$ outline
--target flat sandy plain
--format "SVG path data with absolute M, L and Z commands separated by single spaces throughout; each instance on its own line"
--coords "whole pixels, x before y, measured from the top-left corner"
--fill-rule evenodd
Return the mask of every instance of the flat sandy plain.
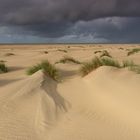
M 26 70 L 30 67 L 44 60 L 49 60 L 52 64 L 59 60 L 65 56 L 71 56 L 80 61 L 86 61 L 91 60 L 94 56 L 98 56 L 101 54 L 93 52 L 98 51 L 107 50 L 115 60 L 121 61 L 126 60 L 133 60 L 136 64 L 140 64 L 140 52 L 129 56 L 127 54 L 129 49 L 140 48 L 140 45 L 134 44 L 127 45 L 101 44 L 88 44 L 80 45 L 68 44 L 62 45 L 0 45 L 0 60 L 4 60 L 9 69 L 9 73 L 0 74 L 0 140 L 140 140 L 140 74 L 130 71 L 126 68 L 120 69 L 112 67 L 103 66 L 95 70 L 83 78 L 79 73 L 79 69 L 80 65 L 70 63 L 64 64 L 56 64 L 56 67 L 59 69 L 61 77 L 61 82 L 58 83 L 47 77 L 40 71 L 30 76 L 26 75 Z M 5 55 L 8 53 L 12 53 L 15 55 Z M 59 50 L 66 50 L 65 52 Z

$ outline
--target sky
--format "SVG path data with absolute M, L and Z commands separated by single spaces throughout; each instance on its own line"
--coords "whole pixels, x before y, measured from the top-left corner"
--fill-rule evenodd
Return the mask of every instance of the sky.
M 0 0 L 0 43 L 140 43 L 140 0 Z

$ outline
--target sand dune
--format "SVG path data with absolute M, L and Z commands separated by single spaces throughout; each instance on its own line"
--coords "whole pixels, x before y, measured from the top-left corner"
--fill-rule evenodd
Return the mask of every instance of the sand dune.
M 15 50 L 16 55 L 12 58 L 8 58 L 2 55 L 0 59 L 6 59 L 9 66 L 17 65 L 25 68 L 0 75 L 1 83 L 5 77 L 5 80 L 11 80 L 11 82 L 0 86 L 0 139 L 5 140 L 140 140 L 140 93 L 139 95 L 140 88 L 139 84 L 140 82 L 140 75 L 130 71 L 127 69 L 121 69 L 105 66 L 101 67 L 84 77 L 79 76 L 77 71 L 79 66 L 71 64 L 58 64 L 57 67 L 61 68 L 62 82 L 58 83 L 50 78 L 44 75 L 42 71 L 39 71 L 31 76 L 26 76 L 25 71 L 26 67 L 43 59 L 50 58 L 51 62 L 54 62 L 63 56 L 63 52 L 50 52 L 47 56 L 41 53 L 36 54 L 40 52 L 40 48 L 34 52 L 33 48 L 27 52 L 22 50 Z M 88 60 L 87 56 L 99 48 L 88 46 L 86 51 L 80 50 L 87 47 L 83 46 L 81 49 L 79 46 L 68 51 L 68 54 L 79 57 L 80 60 Z M 118 60 L 128 59 L 125 51 L 119 50 L 116 47 L 116 54 L 109 45 L 107 48 Z M 137 53 L 134 56 L 134 61 L 138 62 L 139 57 Z M 13 81 L 12 83 L 12 79 L 20 79 Z M 27 57 L 26 61 L 24 56 L 23 55 Z M 31 60 L 27 62 L 27 59 Z
M 0 91 L 4 93 L 0 96 L 1 101 L 0 106 L 1 117 L 0 118 L 0 138 L 3 139 L 42 139 L 42 135 L 43 137 L 46 132 L 51 130 L 52 128 L 57 122 L 62 114 L 68 111 L 68 104 L 65 100 L 57 91 L 57 83 L 51 79 L 44 76 L 44 75 L 40 70 L 38 73 L 27 79 L 15 84 L 8 88 L 7 87 Z M 45 135 L 45 138 L 47 138 L 47 135 Z

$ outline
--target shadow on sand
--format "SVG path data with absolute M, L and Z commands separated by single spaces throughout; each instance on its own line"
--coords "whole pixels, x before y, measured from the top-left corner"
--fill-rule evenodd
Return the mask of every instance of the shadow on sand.
M 44 80 L 42 87 L 45 91 L 48 96 L 54 101 L 56 109 L 56 114 L 58 110 L 58 109 L 63 111 L 66 112 L 67 112 L 69 107 L 70 107 L 70 103 L 63 98 L 59 93 L 57 90 L 57 85 L 58 83 L 53 80 L 52 79 L 47 77 L 48 78 L 44 77 L 46 78 L 43 78 L 47 80 Z

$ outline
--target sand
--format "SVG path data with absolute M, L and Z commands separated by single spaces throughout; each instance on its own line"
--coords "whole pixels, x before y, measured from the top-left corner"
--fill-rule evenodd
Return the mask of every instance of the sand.
M 140 80 L 140 75 L 126 69 L 120 69 L 112 67 L 103 66 L 95 70 L 83 78 L 79 74 L 79 69 L 80 65 L 72 64 L 57 64 L 56 67 L 60 69 L 62 79 L 59 83 L 44 75 L 42 71 L 39 71 L 31 76 L 27 76 L 26 73 L 27 68 L 35 64 L 47 59 L 53 64 L 64 56 L 71 56 L 81 61 L 87 61 L 94 57 L 100 55 L 93 52 L 100 50 L 108 50 L 113 57 L 119 61 L 126 60 L 133 60 L 136 64 L 140 64 L 140 52 L 127 57 L 127 49 L 140 48 L 140 45 L 134 44 L 128 45 L 98 44 L 94 45 L 90 44 L 84 45 L 79 44 L 75 45 L 69 44 L 62 45 L 0 45 L 0 60 L 4 60 L 9 69 L 9 73 L 0 74 L 0 140 L 140 140 L 140 85 L 139 87 Z M 10 56 L 5 55 L 9 52 L 15 54 Z M 62 50 L 66 50 L 67 52 L 59 51 Z

